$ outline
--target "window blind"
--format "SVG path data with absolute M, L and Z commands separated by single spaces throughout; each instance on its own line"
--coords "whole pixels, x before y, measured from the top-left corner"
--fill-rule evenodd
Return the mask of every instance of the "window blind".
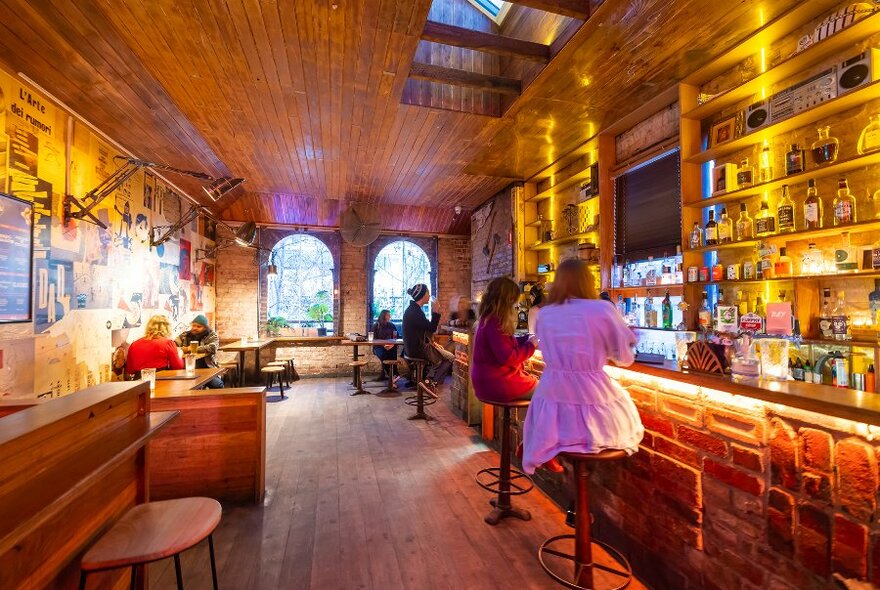
M 615 252 L 625 260 L 633 261 L 646 259 L 650 256 L 657 257 L 674 254 L 681 240 L 680 156 L 678 149 L 647 163 L 636 169 L 615 178 Z

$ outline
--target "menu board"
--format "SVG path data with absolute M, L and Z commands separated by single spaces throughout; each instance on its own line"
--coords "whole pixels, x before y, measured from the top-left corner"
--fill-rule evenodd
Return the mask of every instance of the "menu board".
M 33 228 L 32 226 L 33 207 L 31 203 L 0 192 L 0 323 L 21 322 L 31 321 L 32 317 L 31 297 L 32 281 Z

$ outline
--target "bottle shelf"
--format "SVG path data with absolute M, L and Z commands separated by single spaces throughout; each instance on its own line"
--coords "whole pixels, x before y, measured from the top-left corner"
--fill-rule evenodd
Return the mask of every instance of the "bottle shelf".
M 549 188 L 536 194 L 535 196 L 527 200 L 526 202 L 536 202 L 548 199 L 561 191 L 584 181 L 590 180 L 591 176 L 590 169 L 587 168 L 555 184 Z
M 845 340 L 841 341 L 837 340 L 817 339 L 811 339 L 804 338 L 800 340 L 802 344 L 828 346 L 836 346 L 862 348 L 875 348 L 880 346 L 880 342 L 876 340 L 872 341 L 862 340 Z
M 776 123 L 740 137 L 736 139 L 683 158 L 683 162 L 691 164 L 700 164 L 713 160 L 721 160 L 745 148 L 762 143 L 765 139 L 781 135 L 851 108 L 860 106 L 869 101 L 880 97 L 880 81 L 876 81 L 857 89 Z
M 758 284 L 766 282 L 794 282 L 810 280 L 820 280 L 824 279 L 845 280 L 880 277 L 880 270 L 863 271 L 846 273 L 835 273 L 811 275 L 800 275 L 788 277 L 776 277 L 764 279 L 746 280 L 741 279 L 737 280 L 702 281 L 687 283 L 687 285 L 694 286 L 721 285 L 752 284 Z
M 537 251 L 548 250 L 554 247 L 577 242 L 581 240 L 596 236 L 599 230 L 593 230 L 591 231 L 579 233 L 547 241 L 535 243 L 525 248 L 530 251 Z
M 837 235 L 846 232 L 854 233 L 867 231 L 880 230 L 880 218 L 868 221 L 830 227 L 814 230 L 807 230 L 785 233 L 780 233 L 753 240 L 747 240 L 685 250 L 689 253 L 700 253 L 724 250 L 753 248 L 761 241 L 771 241 L 782 240 L 786 242 L 800 241 Z
M 648 327 L 645 326 L 628 326 L 635 330 L 640 330 L 655 331 L 673 333 L 679 333 L 686 332 L 689 330 L 681 330 L 673 328 Z
M 688 119 L 703 120 L 753 96 L 760 95 L 761 91 L 792 77 L 812 66 L 843 51 L 852 50 L 857 44 L 880 30 L 880 14 L 874 14 L 782 61 L 772 68 L 751 78 L 738 86 L 717 95 L 705 103 L 683 114 L 682 117 Z M 851 56 L 840 56 L 845 59 Z
M 742 201 L 762 195 L 763 193 L 781 189 L 783 185 L 791 185 L 805 183 L 811 178 L 816 179 L 844 175 L 852 171 L 869 166 L 880 164 L 880 150 L 869 154 L 859 155 L 838 161 L 832 164 L 812 168 L 807 171 L 778 178 L 766 183 L 762 183 L 697 201 L 683 202 L 684 207 L 700 209 L 728 203 Z
M 525 224 L 525 227 L 538 228 L 540 228 L 543 222 L 541 219 Z M 546 221 L 552 223 L 551 219 Z
M 643 286 L 612 288 L 606 290 L 614 300 L 618 295 L 622 295 L 624 298 L 636 296 L 646 296 L 649 289 L 652 293 L 652 296 L 662 296 L 668 288 L 671 296 L 683 296 L 683 284 L 669 284 L 667 285 Z

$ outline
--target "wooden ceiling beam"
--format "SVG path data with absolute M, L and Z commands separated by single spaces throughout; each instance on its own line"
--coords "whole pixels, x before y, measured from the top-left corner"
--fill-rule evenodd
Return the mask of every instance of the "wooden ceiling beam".
M 413 62 L 410 70 L 409 78 L 478 89 L 508 95 L 519 95 L 522 89 L 520 80 L 498 76 L 483 74 L 429 64 Z
M 543 11 L 573 18 L 584 21 L 588 20 L 590 15 L 589 0 L 507 0 L 512 4 L 516 4 Z
M 542 44 L 450 25 L 427 20 L 421 36 L 422 40 L 463 48 L 542 63 L 548 63 L 550 59 L 550 46 Z

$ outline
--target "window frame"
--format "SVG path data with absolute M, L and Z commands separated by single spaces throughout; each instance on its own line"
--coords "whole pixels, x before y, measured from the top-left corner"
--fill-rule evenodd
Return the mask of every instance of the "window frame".
M 375 265 L 379 255 L 385 248 L 396 242 L 407 242 L 421 249 L 427 257 L 430 266 L 429 273 L 429 286 L 433 298 L 438 296 L 437 276 L 438 260 L 438 245 L 436 237 L 426 238 L 394 235 L 381 238 L 369 246 L 366 264 L 367 285 L 366 326 L 367 333 L 372 331 L 376 319 L 373 315 L 375 280 Z M 395 321 L 402 321 L 401 319 Z

